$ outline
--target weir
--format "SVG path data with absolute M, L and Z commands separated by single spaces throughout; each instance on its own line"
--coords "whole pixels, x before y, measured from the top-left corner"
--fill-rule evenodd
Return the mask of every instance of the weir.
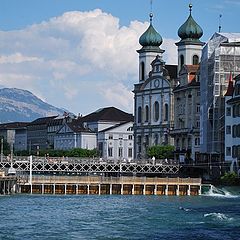
M 7 195 L 15 193 L 18 191 L 17 186 L 18 186 L 17 183 L 17 177 L 15 176 L 5 176 L 5 174 L 4 172 L 0 172 L 0 195 Z
M 171 178 L 145 177 L 127 176 L 115 177 L 93 176 L 32 176 L 31 182 L 30 180 L 25 178 L 19 181 L 19 193 L 36 194 L 84 194 L 91 195 L 95 194 L 100 195 L 106 194 L 113 195 L 111 194 L 132 195 L 201 195 L 201 178 Z

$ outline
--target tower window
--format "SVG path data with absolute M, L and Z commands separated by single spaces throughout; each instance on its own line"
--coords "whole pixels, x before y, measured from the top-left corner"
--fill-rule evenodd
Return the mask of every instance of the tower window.
M 140 107 L 138 107 L 138 123 L 141 123 L 142 119 L 141 120 L 142 116 L 142 108 Z
M 149 120 L 149 108 L 147 105 L 145 108 L 145 122 L 148 122 Z
M 154 120 L 157 121 L 159 120 L 159 103 L 157 100 L 154 104 Z
M 194 65 L 200 64 L 199 63 L 199 57 L 196 55 L 193 56 L 193 62 L 192 60 L 193 64 Z
M 181 68 L 184 64 L 184 56 L 182 55 L 180 55 L 180 66 Z
M 140 67 L 140 80 L 142 80 L 142 82 L 145 78 L 145 66 L 144 62 L 141 62 Z

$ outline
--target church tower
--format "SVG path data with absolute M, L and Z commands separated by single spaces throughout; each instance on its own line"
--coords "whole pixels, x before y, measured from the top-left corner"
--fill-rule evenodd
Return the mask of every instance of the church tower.
M 141 49 L 136 51 L 139 53 L 139 82 L 144 82 L 148 77 L 148 75 L 151 70 L 151 63 L 155 58 L 157 54 L 161 57 L 164 50 L 160 49 L 160 45 L 161 45 L 163 41 L 161 36 L 154 28 L 152 24 L 153 13 L 150 13 L 150 24 L 147 30 L 143 33 L 139 39 L 139 42 L 142 47 Z
M 146 157 L 148 148 L 154 145 L 167 145 L 171 143 L 171 138 L 169 133 L 170 125 L 172 121 L 172 85 L 168 70 L 162 58 L 164 51 L 159 47 L 162 43 L 162 38 L 158 32 L 153 28 L 152 21 L 153 16 L 151 12 L 150 17 L 150 24 L 147 30 L 140 37 L 139 42 L 143 48 L 137 51 L 139 54 L 139 82 L 134 85 L 134 113 L 135 117 L 134 124 L 134 140 L 135 158 L 139 158 L 141 159 Z
M 178 31 L 178 35 L 181 39 L 180 41 L 176 43 L 176 44 L 178 48 L 178 75 L 183 65 L 198 65 L 200 61 L 201 57 L 202 48 L 204 44 L 204 43 L 199 40 L 202 36 L 203 35 L 203 31 L 201 27 L 196 23 L 192 16 L 192 4 L 189 4 L 189 11 L 190 11 L 188 19 L 185 22 L 179 29 Z

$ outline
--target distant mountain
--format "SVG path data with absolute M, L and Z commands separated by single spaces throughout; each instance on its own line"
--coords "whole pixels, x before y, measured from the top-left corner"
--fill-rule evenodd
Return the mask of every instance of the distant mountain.
M 62 115 L 65 110 L 53 106 L 43 101 L 28 91 L 14 88 L 2 88 L 0 91 L 0 123 L 12 122 L 15 121 L 31 121 L 37 119 L 35 118 L 57 115 Z

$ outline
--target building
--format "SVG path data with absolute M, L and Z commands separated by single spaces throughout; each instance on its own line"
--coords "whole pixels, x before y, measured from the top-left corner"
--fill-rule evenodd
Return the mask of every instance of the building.
M 165 52 L 159 47 L 162 43 L 162 38 L 158 32 L 153 28 L 152 19 L 153 15 L 150 13 L 150 24 L 147 30 L 142 35 L 139 40 L 139 44 L 143 47 L 137 51 L 139 54 L 139 83 L 134 85 L 134 113 L 135 117 L 134 126 L 134 139 L 135 157 L 138 158 L 146 157 L 146 151 L 149 146 L 165 144 L 172 144 L 173 140 L 170 136 L 169 131 L 173 122 L 173 97 L 172 90 L 174 86 L 177 73 L 177 66 L 167 66 L 162 59 L 162 54 Z
M 26 122 L 11 122 L 13 123 L 8 123 L 0 124 L 0 138 L 2 137 L 9 145 L 13 147 L 13 150 L 18 151 L 27 150 L 27 127 L 28 123 Z
M 120 138 L 125 138 L 132 134 L 132 127 L 131 123 L 135 120 L 134 119 L 133 115 L 120 110 L 114 107 L 105 107 L 107 108 L 102 108 L 81 118 L 81 120 L 84 126 L 90 129 L 97 134 L 97 148 L 99 152 L 100 156 L 104 158 L 109 157 L 108 151 L 111 151 L 111 150 L 106 149 L 111 146 L 106 143 L 112 143 L 114 139 L 119 138 L 118 141 L 114 141 L 114 147 L 112 148 L 112 156 L 121 156 L 116 158 L 119 159 L 123 157 L 123 155 L 126 156 L 125 151 L 125 145 L 123 150 L 123 139 L 119 139 Z M 110 138 L 115 138 L 113 139 L 109 139 L 109 141 L 106 139 L 110 134 Z M 131 131 L 127 131 L 127 129 L 131 129 Z M 109 159 L 112 159 L 111 155 Z M 130 142 L 132 141 L 130 138 Z M 120 155 L 119 153 L 120 150 Z
M 56 134 L 62 127 L 66 122 L 71 122 L 76 117 L 69 113 L 64 113 L 63 116 L 57 116 L 57 117 L 50 120 L 47 126 L 47 139 L 49 147 L 50 148 L 54 148 L 54 138 Z
M 103 130 L 98 133 L 98 144 L 100 149 L 102 149 L 101 156 L 103 159 L 114 160 L 112 161 L 121 160 L 131 161 L 133 158 L 134 148 L 133 150 L 134 145 L 133 134 L 133 121 L 129 121 L 131 122 L 126 122 L 120 123 L 108 128 Z
M 27 143 L 29 152 L 34 151 L 46 149 L 50 148 L 50 145 L 48 139 L 48 124 L 49 124 L 51 120 L 55 119 L 58 116 L 49 116 L 51 117 L 47 117 L 39 118 L 35 120 L 28 124 L 27 129 Z
M 89 149 L 96 149 L 97 145 L 97 134 L 89 129 L 90 128 L 84 127 L 84 126 L 81 120 L 82 119 L 73 119 L 72 121 L 66 122 L 65 122 L 57 132 L 54 137 L 54 149 L 57 150 L 68 150 L 76 148 Z
M 200 93 L 199 70 L 199 65 L 183 65 L 179 74 L 179 85 L 173 90 L 174 96 L 174 127 L 171 131 L 171 134 L 174 138 L 174 142 L 176 159 L 183 161 L 188 160 L 195 161 L 195 156 L 200 150 Z
M 174 97 L 174 128 L 171 132 L 171 134 L 174 138 L 174 144 L 176 148 L 176 158 L 181 161 L 188 160 L 195 160 L 195 154 L 199 152 L 200 148 L 200 102 L 199 61 L 201 57 L 202 47 L 205 44 L 199 40 L 203 36 L 203 31 L 199 25 L 195 21 L 192 16 L 192 6 L 190 3 L 189 8 L 190 11 L 189 16 L 182 26 L 178 29 L 178 36 L 182 39 L 176 43 L 178 50 L 178 85 L 173 89 Z
M 235 75 L 240 73 L 240 33 L 215 33 L 204 47 L 202 53 L 200 69 L 200 84 L 201 98 L 200 103 L 201 107 L 200 112 L 200 153 L 217 154 L 223 160 L 225 153 L 225 102 L 224 96 L 228 86 L 228 80 L 231 71 Z
M 232 78 L 232 74 L 230 74 L 228 87 L 227 91 L 225 95 L 225 161 L 227 162 L 231 162 L 235 160 L 240 160 L 240 75 L 236 76 L 235 79 L 235 85 L 233 82 Z

